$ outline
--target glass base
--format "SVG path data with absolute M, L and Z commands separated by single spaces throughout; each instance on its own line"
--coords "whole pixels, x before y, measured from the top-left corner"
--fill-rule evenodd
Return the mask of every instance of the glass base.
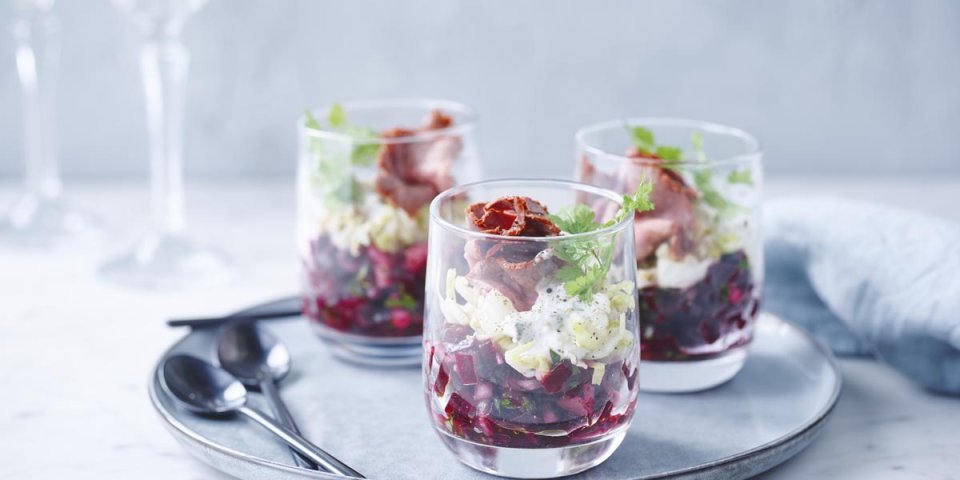
M 19 198 L 0 220 L 0 243 L 23 248 L 49 248 L 96 243 L 103 239 L 102 226 L 90 216 L 73 210 L 60 199 L 30 194 L 25 194 Z
M 624 439 L 626 432 L 625 428 L 589 443 L 553 448 L 519 448 L 497 447 L 475 443 L 453 436 L 442 430 L 437 430 L 446 445 L 462 463 L 481 472 L 501 476 L 520 478 L 551 478 L 572 475 L 592 468 L 600 464 L 612 455 Z
M 733 378 L 742 368 L 747 358 L 747 347 L 741 347 L 726 353 L 720 357 L 706 360 L 690 361 L 641 361 L 639 375 L 639 386 L 641 391 L 660 393 L 680 393 L 702 391 L 722 384 Z
M 178 235 L 165 236 L 150 234 L 139 242 L 132 250 L 106 262 L 100 269 L 100 274 L 106 279 L 117 284 L 139 288 L 173 290 L 215 285 L 225 283 L 230 277 L 229 263 L 225 255 L 216 250 L 201 246 L 186 237 Z
M 335 330 L 313 320 L 308 320 L 316 333 L 324 342 L 336 358 L 347 362 L 370 366 L 399 367 L 419 366 L 422 360 L 422 336 L 402 337 L 369 337 L 351 334 Z

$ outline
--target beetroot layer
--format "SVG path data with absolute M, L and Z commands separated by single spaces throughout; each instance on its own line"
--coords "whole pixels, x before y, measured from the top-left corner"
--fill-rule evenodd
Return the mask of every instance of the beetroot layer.
M 748 327 L 755 321 L 759 305 L 756 289 L 746 254 L 741 250 L 723 256 L 709 267 L 704 279 L 685 289 L 650 286 L 639 290 L 639 314 L 641 329 L 641 354 L 643 360 L 664 361 L 690 361 L 710 359 L 720 356 L 732 349 L 743 346 L 750 340 Z
M 598 385 L 592 383 L 594 369 L 578 367 L 565 360 L 555 363 L 553 369 L 541 378 L 527 378 L 505 363 L 500 347 L 488 340 L 479 341 L 467 335 L 470 328 L 450 325 L 443 334 L 442 342 L 429 345 L 425 354 L 427 373 L 426 395 L 435 425 L 449 434 L 477 443 L 494 446 L 517 448 L 548 448 L 587 443 L 627 425 L 635 408 L 637 371 L 635 361 L 621 360 L 605 365 L 604 375 Z
M 362 247 L 357 256 L 335 246 L 324 236 L 312 241 L 311 258 L 304 261 L 304 288 L 302 298 L 302 310 L 305 316 L 314 321 L 338 331 L 372 337 L 396 337 L 421 335 L 423 328 L 423 299 L 426 268 L 426 243 L 416 244 L 394 253 L 382 251 L 373 246 Z

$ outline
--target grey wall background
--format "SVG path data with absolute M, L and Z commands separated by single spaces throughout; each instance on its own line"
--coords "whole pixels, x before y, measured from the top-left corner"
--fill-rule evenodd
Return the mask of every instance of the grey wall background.
M 573 162 L 573 131 L 585 123 L 631 115 L 689 116 L 731 124 L 751 131 L 764 143 L 770 173 L 802 172 L 960 174 L 960 3 L 954 0 L 604 1 L 543 0 L 503 1 L 435 0 L 397 1 L 213 0 L 186 25 L 185 42 L 192 50 L 186 143 L 188 171 L 192 176 L 291 175 L 295 161 L 295 118 L 305 107 L 364 97 L 415 96 L 446 97 L 473 105 L 481 113 L 480 140 L 489 173 L 568 172 Z M 131 176 L 146 172 L 145 130 L 137 58 L 137 36 L 130 21 L 106 0 L 60 0 L 57 6 L 63 29 L 60 132 L 64 166 L 68 175 Z M 0 35 L 0 178 L 13 179 L 22 170 L 20 105 L 10 29 Z M 9 6 L 0 7 L 0 24 L 9 25 Z

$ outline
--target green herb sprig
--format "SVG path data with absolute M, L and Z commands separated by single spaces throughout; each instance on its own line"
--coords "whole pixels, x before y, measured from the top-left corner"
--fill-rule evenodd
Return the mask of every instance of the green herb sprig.
M 674 164 L 682 161 L 683 153 L 681 148 L 656 144 L 654 133 L 650 130 L 644 127 L 638 126 L 627 127 L 636 148 L 641 155 L 653 155 L 659 158 L 667 168 L 673 168 Z
M 576 238 L 558 242 L 554 247 L 554 255 L 566 263 L 556 273 L 558 279 L 564 283 L 566 295 L 578 297 L 585 302 L 592 301 L 594 293 L 600 288 L 610 269 L 617 239 L 613 238 L 605 242 L 592 238 Z M 568 234 L 586 233 L 609 227 L 630 218 L 637 212 L 653 210 L 655 204 L 649 199 L 653 184 L 642 182 L 634 195 L 623 195 L 623 205 L 609 222 L 597 222 L 593 211 L 588 205 L 580 204 L 562 210 L 547 217 L 564 232 Z
M 322 138 L 313 137 L 309 139 L 308 147 L 313 153 L 316 159 L 314 180 L 319 188 L 325 192 L 325 198 L 328 202 L 337 203 L 347 201 L 355 203 L 362 199 L 361 189 L 351 171 L 351 166 L 372 166 L 376 161 L 380 146 L 375 140 L 378 132 L 370 128 L 351 125 L 347 120 L 345 111 L 341 104 L 333 104 L 327 116 L 328 130 L 338 131 L 351 137 L 349 151 Z M 304 113 L 304 127 L 313 130 L 324 130 L 323 124 L 309 111 Z
M 694 180 L 702 201 L 716 210 L 722 215 L 731 216 L 743 211 L 742 207 L 728 200 L 718 191 L 714 185 L 711 170 L 708 168 L 696 169 L 693 174 Z M 703 147 L 703 140 L 702 135 L 698 132 L 694 132 L 691 136 L 691 141 L 697 160 L 701 163 L 706 163 L 707 159 Z M 728 177 L 728 182 L 733 183 L 738 183 L 733 180 L 742 181 L 747 180 L 752 184 L 749 170 L 745 170 L 745 179 L 742 173 L 733 170 Z
M 682 148 L 662 145 L 657 145 L 654 133 L 649 129 L 639 126 L 627 127 L 635 146 L 641 154 L 654 154 L 661 159 L 662 167 L 673 170 L 678 170 L 678 164 L 683 160 L 684 154 Z M 700 200 L 714 209 L 722 215 L 733 215 L 743 211 L 742 207 L 726 199 L 716 188 L 714 184 L 711 170 L 707 168 L 696 168 L 692 174 L 694 183 L 700 194 Z M 703 147 L 703 138 L 699 132 L 695 132 L 690 136 L 695 159 L 700 163 L 706 163 L 707 159 Z M 752 179 L 749 170 L 730 172 L 727 178 L 728 183 L 752 185 Z

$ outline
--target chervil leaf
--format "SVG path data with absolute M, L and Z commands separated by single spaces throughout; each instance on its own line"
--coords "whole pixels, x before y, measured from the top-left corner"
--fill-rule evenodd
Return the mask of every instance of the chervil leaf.
M 583 270 L 585 266 L 595 254 L 596 241 L 592 239 L 570 239 L 570 240 L 559 242 L 555 245 L 554 252 L 556 257 Z
M 347 124 L 345 111 L 342 105 L 336 102 L 330 109 L 327 120 L 331 127 L 336 128 L 344 128 Z
M 610 269 L 616 241 L 615 237 L 603 243 L 596 238 L 573 238 L 557 242 L 553 249 L 555 257 L 567 263 L 555 273 L 557 279 L 564 283 L 565 292 L 571 296 L 575 296 L 586 302 L 591 301 L 594 293 L 602 283 Z M 594 211 L 588 206 L 581 204 L 562 210 L 556 215 L 549 215 L 550 220 L 568 234 L 583 233 L 611 226 L 632 217 L 635 212 L 651 210 L 655 207 L 649 197 L 652 190 L 652 183 L 642 182 L 635 193 L 623 197 L 623 205 L 611 221 L 601 224 L 595 220 Z
M 645 127 L 635 126 L 629 129 L 635 146 L 643 151 L 649 152 L 653 152 L 656 146 L 655 139 L 653 132 Z
M 664 146 L 660 145 L 662 146 L 657 146 L 654 153 L 663 160 L 667 162 L 678 162 L 682 160 L 683 153 L 683 149 L 676 147 Z
M 593 290 L 599 279 L 600 269 L 591 269 L 580 276 L 564 284 L 565 293 L 570 296 L 576 296 L 589 303 L 593 297 Z
M 654 184 L 644 181 L 639 186 L 633 195 L 623 195 L 623 205 L 614 217 L 601 226 L 608 227 L 617 224 L 639 212 L 653 210 L 655 207 L 654 203 L 649 199 Z
M 753 186 L 753 182 L 751 172 L 749 169 L 740 170 L 740 171 L 731 171 L 727 177 L 727 181 L 732 184 L 741 184 Z
M 376 143 L 359 143 L 354 145 L 351 154 L 351 162 L 356 165 L 366 166 L 370 166 L 374 164 L 380 151 L 381 146 Z
M 700 132 L 693 132 L 691 135 L 691 144 L 693 148 L 695 155 L 696 159 L 701 162 L 706 162 L 706 156 L 703 149 L 703 138 Z
M 305 127 L 311 129 L 318 130 L 322 129 L 321 125 L 308 109 L 305 113 L 305 118 L 304 123 Z
M 583 271 L 578 267 L 572 264 L 567 264 L 562 267 L 555 272 L 555 275 L 560 281 L 565 282 L 571 281 L 583 275 Z
M 595 230 L 601 226 L 596 222 L 594 212 L 589 206 L 582 204 L 578 204 L 571 208 L 565 208 L 555 215 L 548 215 L 548 218 L 563 231 L 569 234 L 583 233 Z
M 735 215 L 744 211 L 743 207 L 729 201 L 720 193 L 714 185 L 711 170 L 706 166 L 695 171 L 693 175 L 695 184 L 700 194 L 700 200 L 716 210 L 722 215 L 727 216 Z M 691 143 L 698 161 L 705 164 L 707 160 L 703 147 L 703 138 L 699 132 L 694 132 L 691 136 Z M 733 171 L 727 178 L 730 183 L 741 183 L 752 184 L 752 179 L 749 171 L 739 172 Z

